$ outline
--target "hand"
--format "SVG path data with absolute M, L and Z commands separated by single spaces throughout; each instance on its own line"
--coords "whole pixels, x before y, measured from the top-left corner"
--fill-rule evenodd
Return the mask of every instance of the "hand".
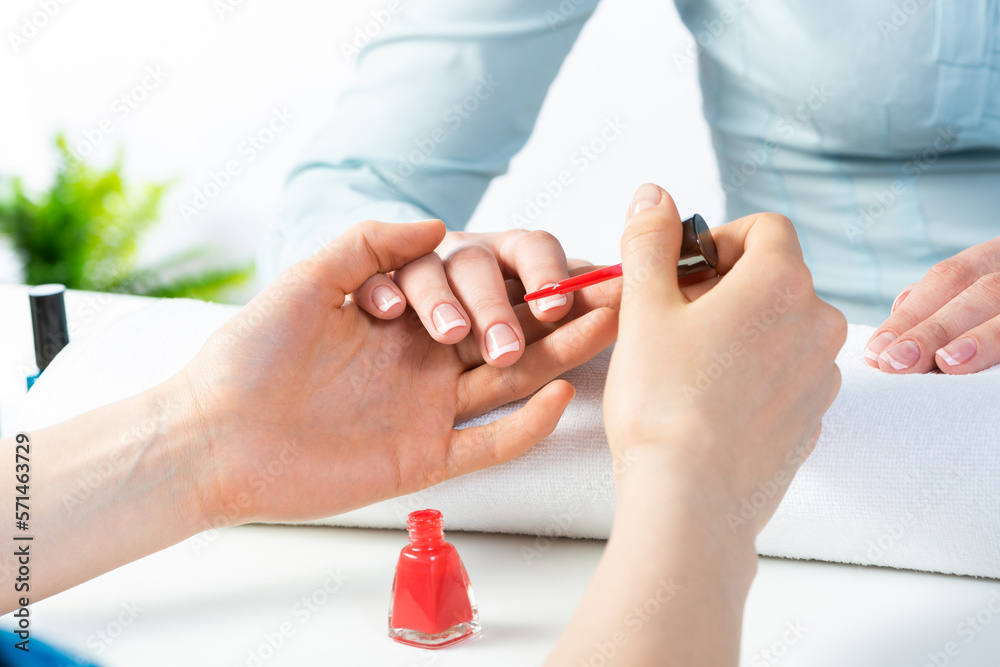
M 357 292 L 357 304 L 376 318 L 391 319 L 401 314 L 408 303 L 418 315 L 430 336 L 441 343 L 454 344 L 464 340 L 471 330 L 486 363 L 497 368 L 508 367 L 522 357 L 525 346 L 525 334 L 511 304 L 511 290 L 520 296 L 569 277 L 566 257 L 558 239 L 543 231 L 512 230 L 500 233 L 484 233 L 448 232 L 436 250 L 398 270 L 391 276 L 381 273 L 370 278 Z M 528 310 L 538 322 L 556 322 L 568 314 L 573 307 L 574 295 L 570 294 L 533 301 Z
M 758 491 L 757 484 L 775 481 L 775 491 L 751 521 L 754 536 L 772 514 L 793 474 L 816 442 L 822 416 L 837 394 L 841 377 L 834 360 L 847 335 L 844 317 L 816 296 L 791 223 L 781 216 L 766 213 L 749 216 L 712 230 L 719 250 L 718 283 L 694 302 L 679 289 L 675 271 L 681 235 L 680 219 L 670 195 L 648 183 L 637 191 L 622 240 L 624 279 L 618 342 L 613 354 L 604 401 L 605 422 L 613 457 L 626 463 L 644 450 L 666 459 L 680 484 L 692 483 L 723 499 L 721 506 L 737 513 L 740 500 Z
M 925 373 L 936 368 L 947 374 L 969 374 L 994 366 L 1000 361 L 1000 236 L 968 249 L 935 265 L 917 284 L 908 286 L 897 298 L 892 308 L 892 314 L 878 328 L 870 340 L 864 354 L 869 365 L 891 373 Z
M 484 365 L 482 348 L 471 340 L 458 345 L 442 345 L 429 336 L 418 318 L 372 319 L 346 297 L 375 275 L 397 270 L 434 251 L 445 234 L 440 221 L 408 224 L 361 223 L 324 248 L 319 254 L 290 268 L 211 337 L 178 379 L 196 398 L 199 438 L 207 439 L 201 467 L 207 476 L 198 483 L 210 516 L 222 516 L 226 522 L 302 520 L 332 515 L 413 491 L 468 472 L 513 459 L 553 430 L 574 391 L 564 380 L 546 385 L 520 411 L 489 425 L 455 431 L 455 424 L 535 391 L 551 379 L 597 354 L 615 339 L 617 319 L 614 309 L 589 307 L 585 294 L 562 326 L 533 322 L 525 306 L 512 314 L 514 324 L 523 318 L 526 343 L 521 364 L 501 369 Z

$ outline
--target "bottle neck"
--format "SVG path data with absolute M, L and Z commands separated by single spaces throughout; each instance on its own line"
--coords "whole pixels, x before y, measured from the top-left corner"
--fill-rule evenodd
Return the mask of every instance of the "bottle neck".
M 410 513 L 407 524 L 411 547 L 418 549 L 426 549 L 441 546 L 444 542 L 443 519 L 441 513 L 436 510 L 422 510 Z

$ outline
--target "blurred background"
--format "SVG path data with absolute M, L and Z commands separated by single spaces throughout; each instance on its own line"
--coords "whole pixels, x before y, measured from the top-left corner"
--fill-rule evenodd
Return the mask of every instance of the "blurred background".
M 285 177 L 303 148 L 336 111 L 338 93 L 352 77 L 352 49 L 374 30 L 373 12 L 386 7 L 387 0 L 338 1 L 186 0 L 146 3 L 117 0 L 4 0 L 0 15 L 4 39 L 0 53 L 0 233 L 0 283 L 71 282 L 70 287 L 170 296 L 191 296 L 242 304 L 259 289 L 251 269 L 262 233 L 276 209 Z M 542 204 L 530 227 L 550 230 L 562 240 L 569 255 L 607 263 L 618 261 L 618 238 L 626 205 L 636 185 L 649 180 L 670 189 L 684 215 L 699 211 L 712 224 L 722 223 L 723 199 L 698 91 L 694 44 L 669 1 L 617 0 L 604 2 L 586 28 L 556 80 L 528 146 L 512 161 L 509 173 L 494 182 L 471 222 L 472 230 L 510 229 L 534 205 Z M 580 147 L 598 138 L 609 122 L 622 130 L 583 170 L 571 160 Z M 565 168 L 573 171 L 572 183 L 549 203 L 543 186 Z M 240 172 L 226 179 L 226 165 L 236 161 Z

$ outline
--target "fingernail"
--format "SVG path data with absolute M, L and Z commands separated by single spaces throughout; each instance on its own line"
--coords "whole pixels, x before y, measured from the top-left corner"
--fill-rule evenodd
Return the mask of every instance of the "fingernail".
M 554 296 L 546 297 L 538 300 L 537 303 L 538 310 L 543 312 L 566 304 L 568 300 L 566 295 L 556 295 Z M 549 283 L 540 287 L 539 289 L 545 289 L 553 286 L 556 283 Z
M 877 362 L 879 355 L 891 342 L 898 337 L 894 334 L 887 331 L 878 336 L 869 343 L 864 352 L 866 358 Z
M 657 186 L 650 183 L 646 183 L 639 187 L 633 196 L 630 206 L 630 211 L 629 218 L 644 210 L 659 204 L 662 198 L 662 190 Z
M 893 303 L 891 308 L 891 312 L 894 312 L 912 290 L 905 290 L 898 295 Z
M 974 338 L 964 337 L 956 340 L 950 343 L 936 352 L 945 362 L 948 366 L 956 366 L 966 362 L 972 358 L 978 351 L 978 345 Z
M 433 310 L 432 317 L 435 327 L 440 334 L 444 334 L 453 329 L 459 327 L 466 326 L 467 323 L 458 310 L 452 304 L 441 304 Z
M 920 359 L 920 348 L 913 340 L 906 340 L 895 344 L 888 348 L 879 355 L 879 359 L 886 362 L 895 370 L 903 370 L 912 366 Z
M 395 305 L 402 302 L 402 298 L 391 288 L 384 285 L 380 285 L 373 290 L 371 297 L 377 308 L 382 312 L 386 312 Z
M 520 342 L 517 336 L 511 327 L 506 324 L 496 324 L 487 331 L 487 345 L 490 358 L 494 360 L 507 353 L 520 349 Z

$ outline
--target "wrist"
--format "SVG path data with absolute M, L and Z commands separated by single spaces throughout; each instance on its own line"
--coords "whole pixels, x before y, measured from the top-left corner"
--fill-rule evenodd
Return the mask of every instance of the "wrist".
M 217 437 L 218 426 L 204 402 L 200 400 L 194 384 L 184 370 L 161 384 L 151 389 L 144 396 L 151 412 L 162 421 L 164 430 L 168 435 L 166 442 L 173 467 L 178 477 L 177 484 L 190 501 L 186 503 L 191 535 L 212 528 L 223 528 L 220 517 L 226 516 L 222 509 L 225 504 L 217 488 L 215 471 L 212 461 L 213 443 Z
M 646 549 L 664 549 L 668 551 L 675 566 L 711 570 L 730 585 L 732 595 L 745 598 L 757 570 L 756 532 L 735 527 L 727 518 L 732 511 L 731 484 L 725 465 L 707 461 L 704 456 L 696 456 L 688 449 L 673 440 L 669 442 L 640 444 L 631 447 L 618 459 L 625 463 L 616 469 L 616 501 L 615 531 L 634 540 L 647 540 Z

